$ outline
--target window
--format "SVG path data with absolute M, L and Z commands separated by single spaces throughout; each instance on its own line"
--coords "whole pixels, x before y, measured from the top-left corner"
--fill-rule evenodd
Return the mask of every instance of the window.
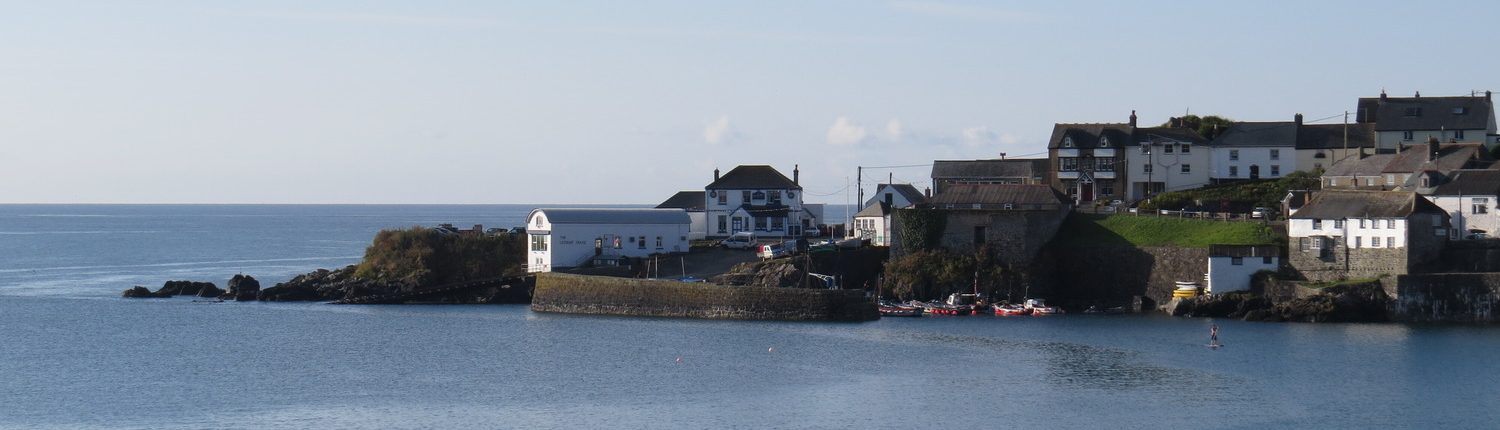
M 1059 171 L 1063 171 L 1070 172 L 1078 170 L 1078 160 L 1075 158 L 1060 158 L 1060 164 Z
M 1279 149 L 1271 149 L 1270 152 L 1270 159 L 1273 160 L 1279 160 Z
M 1143 173 L 1152 173 L 1153 171 L 1153 165 L 1148 163 L 1144 163 L 1146 164 L 1142 164 L 1143 169 Z
M 1355 239 L 1354 247 L 1357 248 L 1361 248 L 1362 246 L 1362 241 L 1363 237 L 1356 236 Z
M 1421 176 L 1421 187 L 1430 187 L 1430 182 L 1429 177 L 1425 176 Z
M 1371 247 L 1377 248 L 1381 247 L 1381 237 L 1377 236 L 1371 238 Z
M 1110 142 L 1108 138 L 1106 137 L 1101 137 L 1100 141 L 1099 146 L 1105 148 L 1110 147 Z
M 1409 130 L 1403 132 L 1403 140 L 1406 141 L 1410 141 L 1414 140 L 1414 132 Z
M 744 230 L 745 224 L 745 220 L 741 217 L 734 217 L 732 221 L 733 225 L 733 231 L 738 232 Z
M 1231 260 L 1231 264 L 1236 266 L 1243 265 L 1243 257 L 1232 257 Z
M 771 218 L 771 230 L 778 231 L 783 229 L 784 218 L 778 217 L 774 217 L 776 218 Z
M 1366 186 L 1373 186 L 1374 184 L 1374 178 L 1370 177 L 1367 177 L 1365 182 Z M 1358 182 L 1356 177 L 1353 182 L 1357 187 Z
M 727 233 L 726 228 L 726 222 L 727 216 L 723 215 L 719 215 L 717 218 L 717 229 L 718 233 Z
M 1107 157 L 1105 158 L 1096 158 L 1096 171 L 1103 172 L 1114 172 L 1115 159 Z
M 1012 210 L 1013 208 L 1013 204 L 1011 203 L 1007 203 L 1003 204 L 1003 209 L 1008 210 Z
M 1329 185 L 1330 187 L 1334 187 L 1338 186 L 1338 180 L 1335 176 L 1334 178 L 1329 178 Z
M 1464 130 L 1454 130 L 1454 138 L 1460 140 L 1464 139 Z
M 1387 237 L 1386 243 L 1386 247 L 1389 248 L 1393 248 L 1395 242 L 1394 237 Z
M 1311 237 L 1311 249 L 1317 250 L 1322 248 L 1323 237 Z
M 1237 177 L 1238 175 L 1238 166 L 1229 166 L 1229 171 L 1228 176 L 1231 177 Z
M 1450 111 L 1455 115 L 1464 115 L 1468 113 L 1468 109 L 1465 107 L 1455 107 Z
M 545 235 L 531 235 L 531 251 L 547 251 L 547 241 Z
M 1371 227 L 1374 229 L 1379 229 L 1381 228 L 1381 224 L 1380 220 L 1376 219 L 1371 221 Z
M 1186 174 L 1191 173 L 1191 165 L 1189 164 L 1182 164 L 1181 167 L 1181 173 Z
M 1315 230 L 1321 230 L 1322 228 L 1322 220 L 1320 219 L 1314 219 L 1312 222 L 1313 227 L 1311 227 Z
M 1099 190 L 1100 195 L 1105 196 L 1109 196 L 1113 195 L 1113 181 L 1100 181 L 1096 184 L 1098 184 Z
M 1273 264 L 1272 257 L 1266 256 L 1261 258 L 1264 265 L 1269 265 Z
M 717 201 L 719 205 L 727 205 L 727 199 L 728 193 L 720 192 L 716 192 L 717 196 Z
M 637 242 L 638 248 L 639 249 L 645 249 L 646 247 L 646 237 L 644 236 L 640 236 Z
M 1362 228 L 1366 228 L 1366 219 L 1359 219 L 1359 227 Z
M 1073 148 L 1074 146 L 1073 140 L 1069 137 L 1065 137 L 1065 138 L 1062 143 L 1062 147 L 1065 148 Z
M 1302 251 L 1307 251 L 1309 248 L 1309 238 L 1305 237 L 1298 238 L 1299 250 Z
M 1482 214 L 1487 213 L 1487 198 L 1473 198 L 1471 210 L 1472 214 Z
M 1173 153 L 1174 145 L 1168 144 L 1163 146 L 1163 153 L 1167 153 L 1168 154 Z
M 1231 161 L 1235 161 L 1239 160 L 1239 150 L 1230 150 L 1229 153 L 1229 158 Z
M 742 203 L 747 204 L 751 203 L 752 191 L 746 190 L 741 192 L 742 198 Z
M 658 249 L 662 249 L 663 247 L 663 240 L 662 236 L 656 236 L 655 241 L 655 248 Z
M 1322 151 L 1318 151 L 1314 153 L 1314 157 L 1312 158 L 1319 159 L 1323 159 L 1327 158 L 1326 154 Z
M 767 230 L 767 217 L 754 217 L 754 225 L 756 230 Z
M 1181 153 L 1185 154 L 1190 153 L 1190 145 L 1188 144 L 1182 144 L 1181 147 Z
M 768 192 L 768 204 L 776 205 L 781 203 L 781 190 L 772 190 Z
M 1385 175 L 1385 184 L 1389 186 L 1394 185 L 1395 183 L 1395 175 L 1393 174 L 1389 174 Z
M 755 200 L 766 200 L 766 195 L 764 192 L 760 191 L 755 191 L 752 195 L 752 199 Z
M 1273 176 L 1280 176 L 1280 169 L 1279 165 L 1271 165 L 1270 168 L 1270 174 Z

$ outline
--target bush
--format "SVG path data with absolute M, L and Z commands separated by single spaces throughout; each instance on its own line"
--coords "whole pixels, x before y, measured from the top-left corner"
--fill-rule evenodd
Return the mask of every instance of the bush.
M 481 236 L 461 234 L 445 234 L 433 229 L 414 227 L 410 229 L 386 230 L 378 232 L 354 274 L 360 278 L 403 285 L 408 287 L 429 286 L 502 276 L 519 272 L 526 257 L 524 236 L 504 234 L 493 236 Z
M 988 248 L 982 248 L 976 253 L 959 253 L 943 250 L 914 252 L 892 259 L 886 263 L 881 289 L 882 295 L 904 299 L 914 298 L 923 299 L 937 299 L 956 292 L 969 293 L 977 289 L 982 293 L 989 294 L 996 290 L 1003 281 L 1004 271 Z
M 1279 207 L 1281 199 L 1291 190 L 1305 189 L 1310 190 L 1319 188 L 1319 176 L 1313 172 L 1297 171 L 1278 179 L 1238 182 L 1205 187 L 1191 190 L 1167 192 L 1156 195 L 1138 205 L 1141 210 L 1152 211 L 1160 209 L 1179 210 L 1184 208 L 1195 209 L 1200 201 L 1206 210 L 1218 211 L 1220 203 L 1226 203 L 1231 207 L 1240 210 L 1256 207 Z

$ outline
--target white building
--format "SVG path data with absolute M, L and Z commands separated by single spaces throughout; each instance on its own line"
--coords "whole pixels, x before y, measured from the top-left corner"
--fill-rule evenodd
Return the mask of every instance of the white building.
M 527 216 L 527 230 L 529 237 L 528 272 L 548 272 L 558 269 L 583 266 L 596 257 L 644 257 L 655 254 L 686 252 L 689 248 L 689 234 L 691 222 L 687 212 L 681 209 L 559 209 L 537 208 Z
M 1242 122 L 1233 124 L 1216 137 L 1211 143 L 1210 179 L 1214 182 L 1279 178 L 1297 170 L 1297 148 L 1298 130 L 1301 116 L 1299 113 L 1295 122 Z
M 691 222 L 689 234 L 689 240 L 700 240 L 705 238 L 707 234 L 707 224 L 705 208 L 705 191 L 681 191 L 655 207 L 659 209 L 681 209 L 687 212 Z
M 1413 97 L 1388 97 L 1383 90 L 1378 98 L 1359 98 L 1356 122 L 1375 124 L 1377 147 L 1382 151 L 1395 151 L 1400 144 L 1412 144 L 1424 142 L 1431 138 L 1436 138 L 1440 141 L 1484 141 L 1488 147 L 1493 147 L 1497 129 L 1490 92 L 1466 96 L 1444 97 L 1422 97 L 1418 91 Z
M 1275 245 L 1210 245 L 1207 278 L 1207 291 L 1214 294 L 1221 294 L 1239 291 L 1249 291 L 1253 274 L 1262 271 L 1277 271 L 1281 262 L 1280 248 Z
M 1211 159 L 1212 151 L 1206 140 L 1190 129 L 1168 127 L 1136 128 L 1134 147 L 1125 149 L 1126 176 L 1131 183 L 1128 199 L 1133 200 L 1144 198 L 1151 194 L 1199 188 L 1210 183 Z
M 884 183 L 878 185 L 873 195 L 863 203 L 863 207 L 867 208 L 879 201 L 894 209 L 909 208 L 915 205 L 925 203 L 927 199 L 926 195 L 919 191 L 911 184 L 888 184 Z
M 1287 260 L 1290 266 L 1307 280 L 1320 281 L 1406 274 L 1414 268 L 1438 258 L 1448 239 L 1449 231 L 1449 215 L 1429 200 L 1414 192 L 1325 189 L 1314 194 L 1311 200 L 1288 219 L 1289 253 Z
M 800 237 L 805 229 L 816 226 L 817 218 L 802 202 L 802 189 L 798 183 L 799 169 L 794 167 L 793 176 L 790 180 L 771 166 L 761 165 L 741 165 L 722 175 L 715 169 L 714 181 L 705 187 L 705 212 L 708 237 L 727 237 L 738 232 L 753 232 L 762 237 Z
M 1427 197 L 1451 216 L 1450 239 L 1458 240 L 1495 238 L 1500 236 L 1500 211 L 1496 207 L 1500 202 L 1500 170 L 1458 170 L 1453 172 L 1448 182 L 1439 186 Z
M 868 240 L 875 246 L 890 246 L 890 232 L 892 207 L 881 201 L 870 205 L 853 216 L 854 224 L 850 231 L 852 237 Z

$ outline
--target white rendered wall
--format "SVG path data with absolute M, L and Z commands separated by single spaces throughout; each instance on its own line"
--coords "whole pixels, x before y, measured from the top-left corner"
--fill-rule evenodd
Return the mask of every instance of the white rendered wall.
M 1354 248 L 1359 241 L 1358 247 L 1366 248 L 1371 247 L 1372 237 L 1381 237 L 1381 248 L 1405 248 L 1407 240 L 1407 223 L 1405 219 L 1376 218 L 1367 220 L 1365 227 L 1360 227 L 1359 219 L 1346 219 L 1342 227 L 1336 227 L 1336 220 L 1326 219 L 1321 221 L 1321 228 L 1313 229 L 1313 220 L 1307 219 L 1292 219 L 1288 221 L 1288 235 L 1291 239 L 1289 246 L 1295 249 L 1298 245 L 1297 238 L 1316 236 L 1331 237 L 1341 237 L 1346 247 Z M 1387 228 L 1387 221 L 1394 221 L 1394 228 Z M 1391 238 L 1395 240 L 1394 244 L 1386 245 Z M 1377 229 L 1374 222 L 1379 222 Z
M 689 248 L 688 237 L 690 224 L 552 224 L 545 220 L 545 212 L 540 212 L 532 217 L 542 216 L 544 220 L 539 226 L 534 217 L 527 225 L 529 235 L 543 235 L 548 242 L 547 251 L 531 251 L 531 236 L 527 238 L 529 272 L 549 272 L 557 268 L 576 267 L 595 254 L 595 239 L 603 241 L 603 254 L 633 257 L 644 257 L 652 254 L 686 252 Z M 613 246 L 615 236 L 620 238 L 621 247 L 617 250 Z M 645 236 L 645 248 L 639 245 L 641 236 Z M 661 237 L 662 245 L 658 247 L 655 242 L 657 237 Z
M 1253 256 L 1255 257 L 1242 257 L 1242 265 L 1233 265 L 1233 257 L 1210 257 L 1208 264 L 1208 292 L 1215 294 L 1221 294 L 1238 291 L 1246 291 L 1250 289 L 1251 278 L 1255 273 L 1263 270 L 1272 271 L 1278 270 L 1279 258 L 1271 256 L 1269 264 L 1265 263 L 1265 257 Z
M 1209 175 L 1215 179 L 1250 179 L 1250 166 L 1259 166 L 1259 178 L 1265 179 L 1282 177 L 1297 170 L 1297 151 L 1292 147 L 1215 147 L 1212 152 L 1211 157 L 1212 171 Z M 1272 174 L 1272 165 L 1279 166 L 1278 174 Z M 1230 175 L 1231 166 L 1237 167 L 1237 175 Z M 1272 150 L 1278 150 L 1277 159 L 1271 159 Z M 1230 159 L 1234 151 L 1238 151 L 1238 160 Z
M 1458 231 L 1460 239 L 1467 238 L 1468 230 L 1474 229 L 1483 230 L 1492 238 L 1500 236 L 1500 213 L 1496 207 L 1498 196 L 1428 196 L 1434 203 L 1447 212 L 1452 217 L 1451 221 L 1452 227 Z M 1482 214 L 1473 214 L 1473 201 L 1475 197 L 1487 199 L 1486 205 L 1487 211 Z

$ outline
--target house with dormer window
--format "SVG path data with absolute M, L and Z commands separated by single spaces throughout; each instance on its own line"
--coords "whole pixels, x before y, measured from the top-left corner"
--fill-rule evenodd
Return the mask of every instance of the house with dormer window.
M 710 238 L 727 237 L 738 232 L 754 232 L 761 236 L 801 236 L 806 229 L 816 228 L 817 216 L 802 203 L 802 189 L 798 183 L 800 169 L 794 166 L 793 175 L 790 179 L 769 165 L 740 165 L 722 175 L 715 168 L 713 181 L 705 187 L 705 218 L 708 224 L 706 236 Z
M 1048 173 L 1052 186 L 1078 204 L 1096 201 L 1134 201 L 1155 193 L 1200 187 L 1209 183 L 1209 150 L 1204 139 L 1193 130 L 1179 127 L 1137 127 L 1137 117 L 1133 111 L 1129 123 L 1089 124 L 1055 124 L 1049 144 L 1049 158 L 1053 166 Z
M 1377 149 L 1383 152 L 1396 152 L 1401 144 L 1419 144 L 1431 138 L 1444 142 L 1483 142 L 1487 148 L 1494 148 L 1500 140 L 1496 140 L 1497 126 L 1490 91 L 1464 96 L 1424 97 L 1417 91 L 1413 97 L 1389 97 L 1383 90 L 1378 97 L 1358 99 L 1356 122 L 1374 124 Z

